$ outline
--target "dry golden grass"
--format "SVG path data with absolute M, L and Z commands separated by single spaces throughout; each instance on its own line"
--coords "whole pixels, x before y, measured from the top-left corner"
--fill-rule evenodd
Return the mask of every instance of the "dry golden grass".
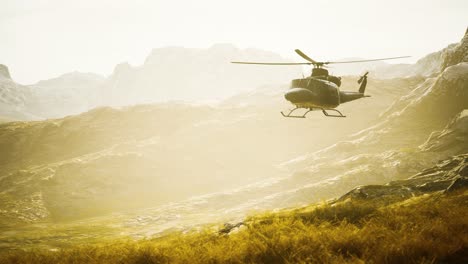
M 345 202 L 334 206 L 325 205 L 254 216 L 246 219 L 246 224 L 228 235 L 220 234 L 207 227 L 204 231 L 195 231 L 187 234 L 175 233 L 158 239 L 134 241 L 116 241 L 110 244 L 79 246 L 55 252 L 45 251 L 9 252 L 0 257 L 0 263 L 438 263 L 468 263 L 468 191 L 459 191 L 450 195 L 439 194 L 414 198 L 406 201 L 384 206 L 380 202 L 366 201 Z

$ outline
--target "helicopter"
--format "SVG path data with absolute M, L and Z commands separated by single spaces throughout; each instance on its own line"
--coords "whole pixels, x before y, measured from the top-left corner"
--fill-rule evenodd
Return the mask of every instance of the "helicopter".
M 340 104 L 371 96 L 365 95 L 365 91 L 367 83 L 367 76 L 369 72 L 364 73 L 358 80 L 359 88 L 357 92 L 347 91 L 340 91 L 341 81 L 341 77 L 330 75 L 327 69 L 325 69 L 326 65 L 342 63 L 356 63 L 406 58 L 411 56 L 405 56 L 384 58 L 363 60 L 344 61 L 330 62 L 332 61 L 319 62 L 312 59 L 300 50 L 295 48 L 296 53 L 308 62 L 294 62 L 290 63 L 268 62 L 256 62 L 234 61 L 230 63 L 239 64 L 266 65 L 314 65 L 310 76 L 304 78 L 291 80 L 290 91 L 285 93 L 285 99 L 293 104 L 295 108 L 290 110 L 287 114 L 280 112 L 284 117 L 295 118 L 305 118 L 308 113 L 312 111 L 321 110 L 324 115 L 328 117 L 346 117 L 337 108 Z M 297 109 L 306 109 L 307 111 L 301 115 L 292 115 Z

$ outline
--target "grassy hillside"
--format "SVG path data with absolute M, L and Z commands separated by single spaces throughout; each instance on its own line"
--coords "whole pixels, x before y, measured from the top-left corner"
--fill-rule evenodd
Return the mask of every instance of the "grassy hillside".
M 21 241 L 20 230 L 9 230 L 10 236 L 4 232 L 0 240 L 3 247 L 10 242 L 11 246 L 0 252 L 0 263 L 467 263 L 468 256 L 468 154 L 463 154 L 442 161 L 406 179 L 393 181 L 383 185 L 370 185 L 357 187 L 335 200 L 303 207 L 252 214 L 241 222 L 198 226 L 180 231 L 167 231 L 151 238 L 139 239 L 133 236 L 115 235 L 116 230 L 108 230 L 96 223 L 57 227 L 52 231 L 49 226 L 32 230 Z M 13 247 L 13 240 L 18 240 L 20 247 Z M 93 238 L 87 237 L 86 233 L 99 234 Z
M 100 244 L 75 246 L 65 250 L 49 251 L 10 251 L 0 257 L 0 263 L 363 263 L 432 263 L 442 261 L 446 263 L 466 263 L 468 257 L 468 189 L 464 188 L 450 193 L 434 193 L 399 201 L 387 202 L 377 199 L 372 200 L 350 199 L 333 204 L 327 204 L 252 216 L 245 221 L 239 228 L 208 226 L 203 229 L 186 233 L 174 233 L 157 239 L 138 241 L 131 240 Z

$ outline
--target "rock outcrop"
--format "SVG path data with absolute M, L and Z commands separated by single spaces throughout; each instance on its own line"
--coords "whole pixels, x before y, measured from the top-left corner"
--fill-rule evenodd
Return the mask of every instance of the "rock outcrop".
M 385 203 L 391 203 L 397 200 L 404 200 L 416 196 L 440 191 L 447 192 L 451 192 L 460 188 L 464 188 L 468 187 L 468 154 L 462 154 L 439 162 L 433 167 L 424 170 L 406 179 L 402 180 L 392 181 L 384 185 L 375 185 L 361 186 L 354 189 L 335 201 L 338 202 L 350 199 L 366 199 L 379 200 Z
M 6 65 L 0 64 L 0 78 L 4 78 L 11 79 L 10 73 L 8 67 Z

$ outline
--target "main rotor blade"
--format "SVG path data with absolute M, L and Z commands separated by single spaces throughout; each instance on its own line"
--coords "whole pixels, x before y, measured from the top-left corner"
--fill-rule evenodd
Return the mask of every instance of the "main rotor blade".
M 263 65 L 310 65 L 313 63 L 274 63 L 252 62 L 245 62 L 233 61 L 230 63 L 237 64 L 246 64 Z
M 401 56 L 399 57 L 394 57 L 384 58 L 374 59 L 364 60 L 346 61 L 328 62 L 323 63 L 326 64 L 332 64 L 347 63 L 351 63 L 368 62 L 373 61 L 390 60 L 394 59 L 407 58 L 412 56 Z
M 317 62 L 309 57 L 304 53 L 300 50 L 299 49 L 295 49 L 295 52 L 299 55 L 306 60 L 312 62 L 310 63 L 316 64 Z

